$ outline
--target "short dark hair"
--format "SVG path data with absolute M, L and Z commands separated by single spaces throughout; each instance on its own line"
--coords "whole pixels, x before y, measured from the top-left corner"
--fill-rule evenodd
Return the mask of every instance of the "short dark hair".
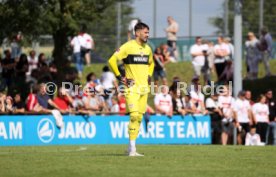
M 135 32 L 142 29 L 147 28 L 149 31 L 149 26 L 147 24 L 140 22 L 136 24 L 134 28 L 134 30 Z
M 197 41 L 199 39 L 201 39 L 201 36 L 198 36 L 194 39 Z
M 108 66 L 104 66 L 102 70 L 103 72 L 107 72 L 110 71 Z

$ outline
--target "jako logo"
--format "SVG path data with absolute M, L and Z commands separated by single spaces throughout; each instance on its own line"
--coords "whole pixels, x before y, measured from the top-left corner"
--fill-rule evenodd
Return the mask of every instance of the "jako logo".
M 54 124 L 50 119 L 46 118 L 42 119 L 38 124 L 37 131 L 39 139 L 44 143 L 48 143 L 52 141 L 54 137 L 55 133 L 55 128 Z

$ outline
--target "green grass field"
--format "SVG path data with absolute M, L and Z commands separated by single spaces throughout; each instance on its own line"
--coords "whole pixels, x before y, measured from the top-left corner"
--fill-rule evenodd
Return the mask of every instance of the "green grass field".
M 0 176 L 3 177 L 94 177 L 148 177 L 166 177 L 170 176 L 174 177 L 178 176 L 197 177 L 195 176 L 210 177 L 216 176 L 221 177 L 231 177 L 235 176 L 246 177 L 276 177 L 276 172 L 275 168 L 276 160 L 276 147 L 269 146 L 263 147 L 227 146 L 214 146 L 197 145 L 193 146 L 183 145 L 138 145 L 139 152 L 144 153 L 146 157 L 128 157 L 124 155 L 124 151 L 127 145 L 91 145 L 87 146 L 61 146 L 39 147 L 0 147 Z

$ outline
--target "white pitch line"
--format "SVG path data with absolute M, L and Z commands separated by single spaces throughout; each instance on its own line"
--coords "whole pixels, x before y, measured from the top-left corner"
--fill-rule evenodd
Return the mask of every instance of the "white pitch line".
M 76 152 L 85 151 L 89 148 L 85 147 L 79 147 L 78 149 L 72 150 L 60 150 L 56 151 L 58 150 L 54 151 L 42 151 L 36 150 L 33 152 L 29 151 L 25 152 L 27 151 L 23 152 L 13 151 L 9 151 L 3 152 L 5 151 L 0 151 L 0 155 L 9 154 L 19 154 L 34 153 L 52 153 L 67 152 Z

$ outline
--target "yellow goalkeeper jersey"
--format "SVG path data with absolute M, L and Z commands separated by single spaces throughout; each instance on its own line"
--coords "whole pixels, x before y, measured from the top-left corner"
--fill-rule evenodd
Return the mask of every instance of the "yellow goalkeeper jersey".
M 126 78 L 135 80 L 135 86 L 144 86 L 148 85 L 148 76 L 152 76 L 154 67 L 154 64 L 152 51 L 148 44 L 145 44 L 141 45 L 136 42 L 136 40 L 131 40 L 122 45 L 112 56 L 109 60 L 109 64 L 116 76 L 120 75 L 120 73 L 118 69 L 117 62 L 118 61 L 122 60 L 124 64 L 126 76 Z

